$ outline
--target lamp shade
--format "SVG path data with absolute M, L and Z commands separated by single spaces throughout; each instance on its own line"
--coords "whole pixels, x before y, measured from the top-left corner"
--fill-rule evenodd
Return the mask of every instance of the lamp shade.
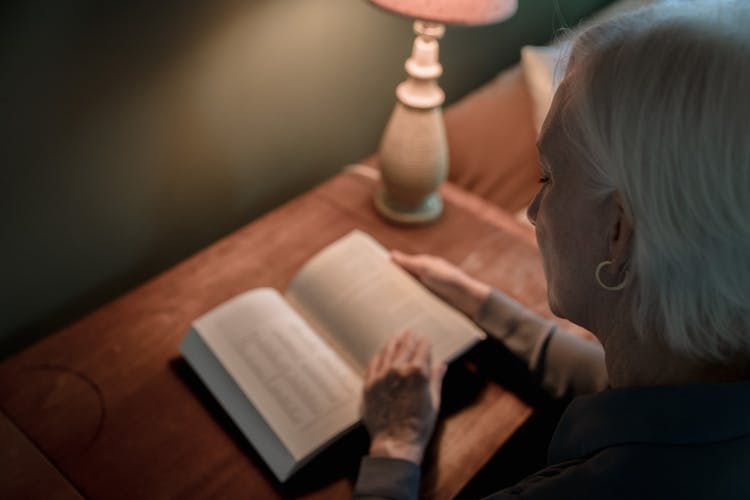
M 517 7 L 517 0 L 368 0 L 373 4 L 379 7 L 411 18 L 447 24 L 476 25 L 483 25 L 501 21 L 513 15 Z

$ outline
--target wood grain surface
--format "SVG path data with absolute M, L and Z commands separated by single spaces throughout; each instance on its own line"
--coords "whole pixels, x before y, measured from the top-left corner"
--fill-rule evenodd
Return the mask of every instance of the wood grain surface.
M 355 172 L 344 173 L 248 225 L 100 309 L 0 365 L 0 406 L 11 421 L 27 436 L 84 496 L 95 498 L 199 498 L 218 497 L 283 498 L 349 498 L 359 459 L 367 444 L 363 430 L 355 431 L 316 459 L 287 484 L 280 485 L 178 354 L 178 347 L 192 320 L 238 293 L 264 285 L 284 290 L 297 269 L 316 252 L 356 227 L 371 234 L 387 247 L 439 255 L 507 292 L 537 311 L 549 317 L 541 265 L 531 230 L 506 213 L 449 183 L 442 189 L 447 208 L 438 222 L 413 229 L 383 223 L 371 206 L 375 180 Z M 479 382 L 472 398 L 442 420 L 425 466 L 422 495 L 431 498 L 450 498 L 456 494 L 531 414 L 531 407 L 490 379 Z
M 16 427 L 4 414 L 0 413 L 0 480 L 0 498 L 14 499 L 31 498 L 42 498 L 52 500 L 78 500 L 82 498 L 74 488 L 54 467 L 41 453 Z

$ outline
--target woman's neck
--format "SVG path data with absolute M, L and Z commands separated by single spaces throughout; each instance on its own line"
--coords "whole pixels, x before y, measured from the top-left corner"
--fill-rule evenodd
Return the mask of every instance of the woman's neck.
M 678 354 L 668 349 L 652 335 L 637 336 L 634 332 L 627 332 L 622 329 L 609 332 L 603 342 L 607 369 L 611 387 L 645 386 L 732 382 L 748 379 L 750 374 L 748 363 L 744 361 L 737 363 L 709 363 Z

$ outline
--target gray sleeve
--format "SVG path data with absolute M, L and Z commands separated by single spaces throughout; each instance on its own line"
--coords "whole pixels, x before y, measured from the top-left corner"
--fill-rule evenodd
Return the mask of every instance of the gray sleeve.
M 406 460 L 382 457 L 365 456 L 362 460 L 353 495 L 353 499 L 366 500 L 386 499 L 391 500 L 414 500 L 418 498 L 420 475 L 420 467 L 414 463 Z
M 494 289 L 482 306 L 474 319 L 489 335 L 503 343 L 511 352 L 525 363 L 530 372 L 539 376 L 543 388 L 554 397 L 559 398 L 584 394 L 600 391 L 608 386 L 608 379 L 604 359 L 604 352 L 600 344 L 583 339 L 559 329 L 554 323 L 541 318 L 501 292 Z

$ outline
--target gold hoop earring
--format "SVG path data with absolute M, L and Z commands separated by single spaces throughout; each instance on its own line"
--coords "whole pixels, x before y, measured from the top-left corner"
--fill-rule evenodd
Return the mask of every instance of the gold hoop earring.
M 614 286 L 610 286 L 603 283 L 600 277 L 600 273 L 603 268 L 608 265 L 612 264 L 612 261 L 602 261 L 597 267 L 595 273 L 595 277 L 598 284 L 604 289 L 610 291 L 618 291 L 623 289 L 626 285 L 628 278 L 628 274 L 626 270 L 625 277 L 622 282 Z

